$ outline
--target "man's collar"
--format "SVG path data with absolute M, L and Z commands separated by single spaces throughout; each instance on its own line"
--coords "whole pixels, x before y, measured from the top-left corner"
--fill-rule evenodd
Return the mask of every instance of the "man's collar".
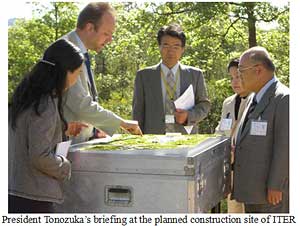
M 87 49 L 84 44 L 81 40 L 79 36 L 75 30 L 75 35 L 78 45 L 78 46 L 82 52 L 83 54 L 87 52 Z
M 262 87 L 260 91 L 256 94 L 256 99 L 257 103 L 259 103 L 264 94 L 267 90 L 273 83 L 277 81 L 277 79 L 275 76 L 265 84 L 264 87 Z
M 177 71 L 179 68 L 180 63 L 178 62 L 170 69 L 168 67 L 161 62 L 161 70 L 163 71 L 164 75 L 167 75 L 169 71 L 169 70 L 173 71 L 172 72 L 174 76 L 177 72 Z

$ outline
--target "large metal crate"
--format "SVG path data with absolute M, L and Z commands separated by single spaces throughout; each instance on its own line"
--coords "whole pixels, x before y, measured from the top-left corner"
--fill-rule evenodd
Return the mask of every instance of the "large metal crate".
M 72 162 L 72 175 L 71 180 L 64 184 L 65 199 L 64 203 L 60 205 L 56 205 L 56 211 L 64 213 L 128 213 L 132 212 L 139 213 L 198 213 L 207 212 L 228 194 L 230 187 L 230 142 L 228 138 L 219 136 L 207 139 L 192 148 L 185 148 L 169 150 L 143 150 L 121 151 L 82 151 L 81 149 L 90 143 L 89 142 L 72 146 L 70 151 L 68 157 Z

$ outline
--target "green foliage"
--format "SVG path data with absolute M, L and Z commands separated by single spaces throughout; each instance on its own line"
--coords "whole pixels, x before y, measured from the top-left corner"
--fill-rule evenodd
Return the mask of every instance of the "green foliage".
M 278 25 L 280 25 L 278 29 L 273 29 L 270 31 L 262 31 L 257 35 L 259 45 L 265 46 L 270 53 L 272 58 L 274 59 L 274 63 L 276 67 L 276 75 L 279 79 L 282 82 L 289 87 L 289 34 L 289 15 L 283 14 L 277 18 Z
M 8 87 L 9 99 L 11 96 L 13 91 L 26 73 L 28 73 L 35 63 L 43 57 L 43 53 L 48 46 L 59 37 L 74 28 L 77 16 L 78 7 L 73 3 L 56 2 L 51 4 L 58 7 L 57 9 L 53 8 L 47 10 L 41 18 L 34 18 L 30 20 L 17 20 L 14 26 L 8 28 L 8 59 L 9 63 L 8 68 L 8 80 L 9 82 Z M 42 5 L 39 9 L 39 3 L 35 3 L 38 8 L 38 12 L 43 14 Z
M 279 9 L 266 2 L 243 2 L 239 3 L 219 2 L 174 2 L 160 3 L 146 2 L 142 3 L 134 2 L 113 4 L 117 11 L 117 26 L 113 42 L 104 48 L 102 52 L 98 54 L 94 53 L 94 69 L 100 103 L 104 107 L 115 112 L 125 118 L 131 118 L 131 105 L 133 92 L 134 80 L 137 70 L 159 63 L 160 57 L 156 37 L 157 31 L 161 26 L 174 22 L 180 23 L 184 29 L 187 37 L 187 43 L 181 63 L 201 68 L 205 75 L 209 97 L 212 105 L 211 111 L 206 119 L 200 123 L 200 133 L 213 133 L 220 117 L 223 100 L 233 94 L 227 75 L 226 66 L 230 59 L 237 57 L 248 48 L 248 40 L 249 34 L 247 17 L 250 9 L 253 9 L 252 15 L 256 23 L 256 40 L 259 45 L 266 47 L 272 56 L 277 68 L 276 74 L 279 79 L 289 86 L 289 13 L 288 6 L 284 9 Z M 78 11 L 77 3 L 68 2 L 52 2 L 50 8 L 42 9 L 40 3 L 35 4 L 40 17 L 25 21 L 20 20 L 8 30 L 9 39 L 8 51 L 9 65 L 9 96 L 22 77 L 35 64 L 49 44 L 75 27 Z M 265 30 L 258 25 L 260 21 L 276 22 L 278 26 L 270 30 Z
M 108 109 L 125 118 L 131 118 L 131 103 L 133 91 L 133 85 L 130 79 L 128 74 L 121 74 L 117 76 L 118 77 L 108 74 L 102 74 L 96 78 L 97 90 L 98 90 L 99 102 L 104 108 Z
M 26 21 L 22 20 L 18 20 L 15 26 L 9 28 L 8 37 L 9 40 L 8 45 L 8 59 L 9 63 L 8 68 L 8 78 L 9 84 L 8 86 L 9 98 L 17 85 L 22 79 L 24 74 L 28 73 L 34 64 L 41 58 L 44 51 L 48 45 L 52 40 L 53 34 L 46 25 L 37 20 L 32 20 Z
M 73 3 L 59 2 L 51 2 L 52 7 L 53 8 L 46 12 L 46 13 L 42 18 L 42 22 L 55 31 L 54 41 L 67 33 L 72 29 L 75 28 L 77 19 L 78 11 L 78 7 L 77 5 Z

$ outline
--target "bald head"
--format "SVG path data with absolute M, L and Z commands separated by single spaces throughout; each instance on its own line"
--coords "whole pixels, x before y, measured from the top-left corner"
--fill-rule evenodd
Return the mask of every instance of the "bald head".
M 257 46 L 251 48 L 244 52 L 240 58 L 239 67 L 238 65 L 239 74 L 243 86 L 245 90 L 257 93 L 268 81 L 272 79 L 274 75 L 275 67 L 271 59 L 269 54 L 266 49 L 262 47 Z
M 261 64 L 268 70 L 274 72 L 275 70 L 275 65 L 274 65 L 268 52 L 264 47 L 256 46 L 249 49 L 242 54 L 241 58 L 246 58 L 251 63 L 254 65 L 255 64 Z

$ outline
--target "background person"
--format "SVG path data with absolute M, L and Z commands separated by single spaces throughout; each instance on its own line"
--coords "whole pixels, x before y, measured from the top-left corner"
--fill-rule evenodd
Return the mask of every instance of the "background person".
M 240 119 L 243 112 L 250 98 L 248 90 L 247 92 L 242 86 L 238 73 L 238 67 L 239 59 L 234 59 L 229 62 L 229 63 L 227 67 L 227 70 L 230 75 L 231 83 L 232 90 L 233 90 L 235 94 L 227 98 L 223 101 L 222 109 L 221 120 L 217 127 L 216 128 L 216 132 L 219 133 L 223 134 L 227 136 L 231 136 L 231 132 L 232 133 L 235 126 Z M 221 126 L 222 119 L 229 119 L 227 124 L 223 126 L 223 129 Z
M 225 99 L 223 103 L 222 111 L 221 120 L 219 124 L 216 129 L 216 133 L 223 134 L 227 136 L 232 136 L 236 128 L 237 124 L 240 120 L 245 108 L 251 99 L 251 95 L 249 95 L 249 91 L 246 91 L 242 86 L 240 78 L 238 74 L 238 69 L 239 59 L 234 59 L 229 62 L 227 69 L 230 75 L 231 79 L 231 86 L 235 94 Z M 230 193 L 227 200 L 227 205 L 228 213 L 244 213 L 244 207 L 243 203 L 238 202 L 232 199 Z M 234 161 L 234 157 L 232 152 L 232 162 Z M 233 143 L 235 142 L 232 138 L 232 145 L 236 145 Z M 233 179 L 233 171 L 232 173 L 232 181 Z
M 133 110 L 132 114 L 132 118 L 138 121 L 143 133 L 148 134 L 164 134 L 167 132 L 179 132 L 183 134 L 188 134 L 183 126 L 193 126 L 191 133 L 198 133 L 198 123 L 206 117 L 210 109 L 210 103 L 208 99 L 205 82 L 201 71 L 197 68 L 184 65 L 179 62 L 184 50 L 186 41 L 186 37 L 181 27 L 177 24 L 170 24 L 172 25 L 162 27 L 158 32 L 157 39 L 162 60 L 159 64 L 138 71 L 135 79 L 133 101 L 132 106 Z M 191 84 L 193 85 L 194 96 L 195 100 L 195 106 L 191 109 L 187 110 L 179 109 L 175 109 L 174 102 L 180 95 L 182 95 Z

